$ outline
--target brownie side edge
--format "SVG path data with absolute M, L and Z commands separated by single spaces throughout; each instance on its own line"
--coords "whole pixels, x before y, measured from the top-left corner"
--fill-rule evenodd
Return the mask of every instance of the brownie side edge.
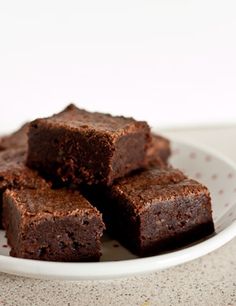
M 207 190 L 204 190 L 200 193 L 183 197 L 178 197 L 174 200 L 166 201 L 160 204 L 153 205 L 148 209 L 144 211 L 140 214 L 140 233 L 142 233 L 139 238 L 140 239 L 137 243 L 138 247 L 135 251 L 141 256 L 154 255 L 159 252 L 165 251 L 184 246 L 196 241 L 213 233 L 214 231 L 214 225 L 212 217 L 211 202 L 211 198 Z
M 128 174 L 137 169 L 145 167 L 147 163 L 147 152 L 149 145 L 151 141 L 150 130 L 148 126 L 144 123 L 137 123 L 132 133 L 125 134 L 118 138 L 114 143 L 114 152 L 111 159 L 111 169 L 107 185 L 111 185 L 114 180 L 122 177 Z
M 21 216 L 19 211 L 12 200 L 10 196 L 10 190 L 8 189 L 3 193 L 2 218 L 3 226 L 6 231 L 6 235 L 9 246 L 13 249 L 13 251 L 19 247 L 19 238 L 21 231 L 19 226 L 20 224 Z M 10 254 L 13 253 L 11 249 Z
M 29 136 L 29 146 L 27 160 L 27 165 L 30 167 L 38 170 L 45 176 L 55 181 L 68 184 L 73 183 L 78 184 L 82 182 L 85 182 L 89 184 L 106 181 L 109 174 L 109 165 L 113 150 L 111 141 L 107 135 L 99 133 L 99 138 L 95 132 L 96 131 L 80 131 L 64 129 L 63 127 L 55 127 L 42 120 L 37 120 L 30 125 Z

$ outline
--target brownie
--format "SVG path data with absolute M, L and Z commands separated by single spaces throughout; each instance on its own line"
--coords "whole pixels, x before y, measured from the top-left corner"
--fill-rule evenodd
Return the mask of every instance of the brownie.
M 24 187 L 33 188 L 40 188 L 47 187 L 48 183 L 44 179 L 40 177 L 36 171 L 30 169 L 25 166 L 26 154 L 25 149 L 17 148 L 19 149 L 9 149 L 0 152 L 0 228 L 2 228 L 2 195 L 4 191 L 8 188 L 13 188 L 11 187 L 18 188 Z
M 155 157 L 160 158 L 166 165 L 168 162 L 168 158 L 170 157 L 171 153 L 170 141 L 166 138 L 160 135 L 154 134 L 152 134 L 151 142 L 147 152 L 148 159 L 151 160 Z
M 99 260 L 101 253 L 101 244 L 100 239 L 104 230 L 104 226 L 101 215 L 78 191 L 43 189 L 32 189 L 10 190 L 6 189 L 3 196 L 4 220 L 8 242 L 11 247 L 10 255 L 16 257 L 52 261 L 95 261 Z
M 0 138 L 0 151 L 8 149 L 19 148 L 27 148 L 28 136 L 27 136 L 29 125 L 29 123 L 26 123 L 18 130 L 11 134 L 7 136 L 4 136 Z
M 197 240 L 212 233 L 214 229 L 211 206 L 211 200 L 209 192 L 207 188 L 196 181 L 188 178 L 180 171 L 169 167 L 163 168 L 151 168 L 120 180 L 110 187 L 97 188 L 95 187 L 85 191 L 86 196 L 100 209 L 103 214 L 105 224 L 112 237 L 120 241 L 123 245 L 136 254 L 142 256 L 154 255 L 166 250 L 170 250 Z
M 30 124 L 29 131 L 28 152 L 27 165 L 35 169 L 39 170 L 45 175 L 54 180 L 66 183 L 77 183 L 84 182 L 90 184 L 98 184 L 111 185 L 114 180 L 127 174 L 134 170 L 144 166 L 146 162 L 146 153 L 151 139 L 149 126 L 145 122 L 137 121 L 131 118 L 119 117 L 115 117 L 108 114 L 94 113 L 80 109 L 73 105 L 69 105 L 65 110 L 60 113 L 49 118 L 35 120 Z

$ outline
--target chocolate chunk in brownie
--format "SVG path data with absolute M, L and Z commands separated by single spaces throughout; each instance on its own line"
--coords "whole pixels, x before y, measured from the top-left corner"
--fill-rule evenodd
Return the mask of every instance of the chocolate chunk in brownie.
M 4 193 L 3 197 L 4 219 L 8 242 L 11 247 L 10 255 L 16 257 L 52 261 L 95 261 L 99 260 L 101 253 L 101 244 L 100 239 L 104 230 L 104 226 L 101 215 L 78 191 L 43 189 L 35 189 L 7 190 Z
M 108 188 L 95 188 L 91 189 L 85 193 L 89 197 L 91 202 L 99 208 L 103 214 L 106 226 L 110 234 L 134 253 L 143 256 L 158 254 L 162 251 L 170 249 L 187 244 L 212 233 L 214 229 L 211 206 L 211 200 L 209 192 L 207 188 L 196 181 L 187 178 L 181 171 L 171 168 L 149 168 L 149 169 L 119 180 L 112 186 Z
M 2 228 L 2 195 L 5 189 L 14 187 L 15 188 L 27 187 L 30 188 L 40 188 L 47 187 L 48 183 L 42 178 L 38 175 L 36 171 L 32 170 L 25 166 L 26 154 L 25 149 L 11 149 L 5 150 L 0 152 L 0 228 Z
M 28 136 L 27 136 L 29 125 L 29 123 L 26 123 L 18 130 L 11 134 L 7 136 L 4 136 L 0 138 L 0 151 L 8 149 L 21 148 L 27 148 Z
M 40 170 L 43 174 L 55 180 L 70 183 L 77 183 L 84 182 L 90 184 L 95 184 L 99 183 L 107 185 L 111 185 L 114 180 L 127 174 L 134 170 L 144 166 L 146 163 L 146 153 L 151 139 L 149 126 L 144 122 L 136 121 L 132 118 L 116 117 L 106 114 L 88 112 L 78 108 L 73 105 L 69 105 L 65 110 L 58 114 L 46 119 L 37 119 L 30 124 L 29 133 L 29 146 L 27 164 L 31 167 Z
M 152 134 L 151 142 L 147 152 L 147 157 L 149 162 L 156 159 L 154 158 L 161 159 L 166 165 L 168 161 L 169 156 L 170 158 L 171 152 L 170 141 L 166 138 L 156 134 Z

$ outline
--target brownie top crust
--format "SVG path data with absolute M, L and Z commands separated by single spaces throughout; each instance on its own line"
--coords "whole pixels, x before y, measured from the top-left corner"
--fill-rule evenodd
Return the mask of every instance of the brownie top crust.
M 29 123 L 25 123 L 21 128 L 10 135 L 4 136 L 0 138 L 0 151 L 8 149 L 19 148 L 26 148 L 27 146 L 28 137 L 27 135 L 29 127 Z
M 120 134 L 128 132 L 136 131 L 139 127 L 143 128 L 144 126 L 149 132 L 149 128 L 146 122 L 141 121 L 137 121 L 132 118 L 126 118 L 122 116 L 113 116 L 109 114 L 104 114 L 96 112 L 89 112 L 85 110 L 77 108 L 75 105 L 71 104 L 63 110 L 63 111 L 48 118 L 37 119 L 30 124 L 35 126 L 39 121 L 41 125 L 42 124 L 50 125 L 60 127 L 64 127 L 68 128 L 72 130 L 83 130 L 84 132 L 94 130 L 102 132 L 114 134 L 115 133 Z
M 30 169 L 25 166 L 26 154 L 25 149 L 17 148 L 19 149 L 10 149 L 0 152 L 0 189 L 8 187 L 21 187 L 36 188 L 46 186 L 48 186 L 48 184 L 44 179 L 40 177 L 36 171 Z
M 207 188 L 196 181 L 189 179 L 179 170 L 169 167 L 167 168 L 161 168 L 147 169 L 147 170 L 119 180 L 116 184 L 111 187 L 111 191 L 114 195 L 127 200 L 129 204 L 136 213 L 141 212 L 151 205 L 155 205 L 159 202 L 175 200 L 178 197 L 188 197 L 205 194 L 209 197 L 209 192 Z
M 54 190 L 47 188 L 49 189 L 32 189 L 12 190 L 8 190 L 5 192 L 8 197 L 10 196 L 16 204 L 22 215 L 33 217 L 39 219 L 45 217 L 53 217 L 66 216 L 79 215 L 90 214 L 95 215 L 100 213 L 77 191 L 71 191 L 62 189 L 58 190 Z

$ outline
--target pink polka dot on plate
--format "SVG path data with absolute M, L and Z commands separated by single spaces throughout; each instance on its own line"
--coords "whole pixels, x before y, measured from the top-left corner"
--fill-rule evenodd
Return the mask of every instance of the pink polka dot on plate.
M 229 179 L 233 178 L 233 173 L 229 173 L 228 176 Z
M 195 152 L 191 152 L 189 156 L 191 159 L 195 159 L 196 157 L 196 153 Z
M 231 212 L 227 215 L 230 217 L 234 216 L 233 215 L 233 212 Z
M 172 154 L 172 155 L 176 155 L 180 154 L 180 149 L 176 148 L 177 149 L 173 149 Z
M 199 179 L 203 176 L 202 175 L 200 172 L 197 172 L 195 175 L 196 178 Z
M 218 176 L 217 174 L 213 174 L 211 178 L 213 179 L 211 180 L 215 180 L 219 177 Z
M 220 195 L 222 195 L 224 192 L 223 188 L 222 190 L 221 188 L 218 193 Z
M 209 155 L 208 154 L 205 158 L 206 163 L 207 162 L 210 162 L 212 159 L 213 158 Z
M 225 203 L 224 207 L 227 208 L 229 205 L 229 203 Z

